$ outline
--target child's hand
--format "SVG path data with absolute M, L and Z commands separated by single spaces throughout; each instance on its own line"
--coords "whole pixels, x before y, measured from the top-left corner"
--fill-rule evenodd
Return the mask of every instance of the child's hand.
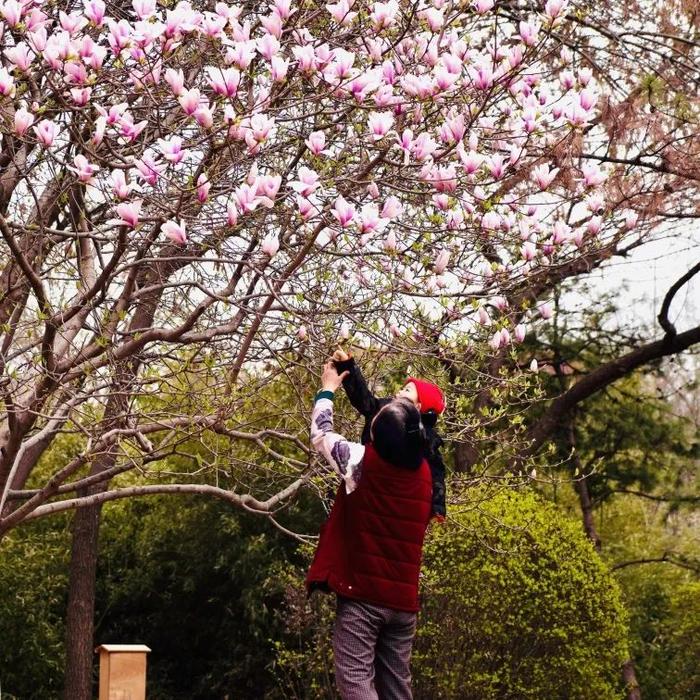
M 342 362 L 347 361 L 350 357 L 342 348 L 338 347 L 333 354 L 332 359 L 335 361 Z
M 323 391 L 330 391 L 335 392 L 340 386 L 342 384 L 343 380 L 350 372 L 346 371 L 339 375 L 331 360 L 324 365 L 321 379 Z

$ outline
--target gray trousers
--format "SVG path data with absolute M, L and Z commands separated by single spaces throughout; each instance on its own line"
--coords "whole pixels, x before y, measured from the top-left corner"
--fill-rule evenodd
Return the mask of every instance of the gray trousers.
M 336 685 L 343 700 L 412 700 L 410 665 L 410 657 L 416 626 L 416 614 L 391 609 L 338 596 L 336 617 L 333 634 Z

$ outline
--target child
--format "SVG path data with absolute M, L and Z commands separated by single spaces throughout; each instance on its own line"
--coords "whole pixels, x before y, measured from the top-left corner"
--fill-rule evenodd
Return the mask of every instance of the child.
M 441 523 L 446 515 L 445 492 L 445 467 L 439 449 L 444 442 L 435 429 L 438 416 L 444 411 L 445 406 L 444 397 L 441 391 L 436 385 L 424 380 L 408 377 L 404 385 L 393 398 L 407 398 L 417 407 L 421 414 L 421 420 L 425 429 L 427 441 L 426 455 L 430 468 L 433 486 L 432 505 L 432 515 Z M 382 407 L 393 400 L 392 398 L 377 398 L 371 393 L 363 376 L 353 357 L 340 348 L 333 354 L 333 361 L 339 375 L 348 372 L 342 382 L 351 404 L 366 419 L 360 441 L 365 445 L 370 439 L 370 427 L 372 419 Z

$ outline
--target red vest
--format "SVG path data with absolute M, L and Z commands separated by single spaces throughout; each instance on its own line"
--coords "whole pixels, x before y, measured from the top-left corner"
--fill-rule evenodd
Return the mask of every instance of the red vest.
M 314 560 L 307 575 L 307 587 L 317 584 L 324 585 L 343 596 L 402 611 L 415 612 L 419 609 L 418 583 L 424 537 L 431 513 L 432 481 L 427 460 L 415 471 L 395 467 L 379 457 L 372 445 L 368 443 L 362 464 L 362 472 L 358 487 L 350 495 L 346 494 L 344 483 L 340 486 L 330 516 L 322 528 Z

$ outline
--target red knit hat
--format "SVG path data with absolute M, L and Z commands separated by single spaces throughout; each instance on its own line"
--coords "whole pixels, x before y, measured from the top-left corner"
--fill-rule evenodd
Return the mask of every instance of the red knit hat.
M 430 410 L 434 410 L 437 414 L 441 414 L 445 409 L 445 402 L 443 393 L 438 386 L 430 382 L 412 377 L 408 377 L 404 384 L 413 383 L 416 388 L 419 401 L 421 405 L 420 409 L 423 414 Z

